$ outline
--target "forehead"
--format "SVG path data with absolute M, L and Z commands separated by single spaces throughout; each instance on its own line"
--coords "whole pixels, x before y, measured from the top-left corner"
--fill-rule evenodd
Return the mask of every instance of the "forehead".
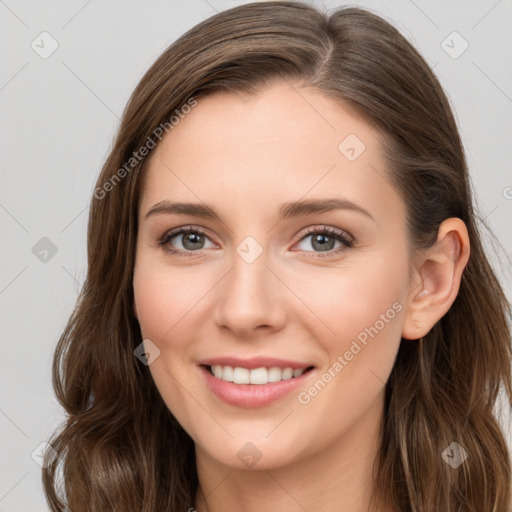
M 285 82 L 272 85 L 256 95 L 245 96 L 229 93 L 216 93 L 197 99 L 198 103 L 163 139 L 155 150 L 148 168 L 141 200 L 142 210 L 164 199 L 176 199 L 196 202 L 202 200 L 221 206 L 227 202 L 236 209 L 261 214 L 262 210 L 276 210 L 275 204 L 296 200 L 304 196 L 317 197 L 340 195 L 346 199 L 371 204 L 377 216 L 380 203 L 389 205 L 401 201 L 389 182 L 382 157 L 378 131 L 341 102 L 327 97 L 315 89 L 298 87 Z M 404 213 L 398 203 L 399 213 Z

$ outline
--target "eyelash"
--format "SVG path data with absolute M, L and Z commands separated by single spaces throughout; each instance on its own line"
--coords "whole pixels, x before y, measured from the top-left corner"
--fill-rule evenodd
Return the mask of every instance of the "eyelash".
M 354 241 L 352 237 L 345 232 L 336 228 L 325 226 L 320 227 L 308 228 L 308 230 L 300 236 L 296 243 L 300 242 L 306 237 L 317 234 L 326 234 L 344 245 L 336 249 L 323 252 L 319 251 L 298 251 L 303 253 L 308 257 L 326 257 L 341 253 L 353 247 Z M 184 251 L 180 249 L 175 249 L 168 245 L 171 239 L 179 235 L 193 233 L 203 235 L 208 238 L 205 232 L 200 229 L 191 226 L 187 226 L 167 232 L 157 240 L 158 244 L 166 251 L 181 257 L 193 257 L 195 252 L 200 252 L 200 250 L 194 251 Z

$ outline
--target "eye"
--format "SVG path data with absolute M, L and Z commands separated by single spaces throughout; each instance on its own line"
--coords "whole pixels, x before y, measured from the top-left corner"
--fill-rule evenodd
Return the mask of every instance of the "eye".
M 189 226 L 188 226 L 165 233 L 158 241 L 158 245 L 163 246 L 166 251 L 182 256 L 190 256 L 189 252 L 195 252 L 209 247 L 205 247 L 205 240 L 210 240 L 202 230 Z M 178 247 L 176 247 L 171 242 L 175 239 L 179 241 Z M 213 247 L 215 247 L 215 243 L 211 242 Z
M 354 241 L 353 237 L 344 231 L 336 228 L 325 226 L 316 226 L 318 227 L 308 228 L 307 232 L 301 234 L 298 244 L 304 244 L 299 249 L 309 257 L 322 257 L 335 255 L 347 250 L 354 245 Z M 203 249 L 211 248 L 216 246 L 201 229 L 190 226 L 186 226 L 168 232 L 158 239 L 158 245 L 163 247 L 166 251 L 179 256 L 187 257 L 194 256 L 193 252 L 199 252 Z M 205 247 L 205 241 L 210 241 L 211 245 Z M 172 243 L 175 239 L 179 242 L 176 247 L 176 242 Z M 307 238 L 311 238 L 308 244 L 306 241 Z M 308 250 L 310 247 L 314 251 Z M 336 248 L 336 242 L 339 244 Z
M 300 240 L 299 244 L 304 244 L 300 249 L 305 252 L 308 257 L 322 257 L 340 253 L 350 248 L 354 245 L 354 240 L 349 234 L 337 228 L 323 226 L 319 227 L 308 228 L 305 234 L 301 234 Z M 339 243 L 338 247 L 334 248 L 337 241 Z M 308 248 L 313 248 L 313 251 L 308 250 Z M 309 242 L 305 241 L 310 238 Z

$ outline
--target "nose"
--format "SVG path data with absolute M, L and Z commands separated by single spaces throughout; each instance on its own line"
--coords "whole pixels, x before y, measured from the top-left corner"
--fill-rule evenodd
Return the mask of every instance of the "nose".
M 269 266 L 267 254 L 265 250 L 256 260 L 249 263 L 237 254 L 234 255 L 232 268 L 219 284 L 217 290 L 216 322 L 219 328 L 229 329 L 238 339 L 251 337 L 264 332 L 268 334 L 275 332 L 283 328 L 287 321 L 286 294 L 286 288 Z

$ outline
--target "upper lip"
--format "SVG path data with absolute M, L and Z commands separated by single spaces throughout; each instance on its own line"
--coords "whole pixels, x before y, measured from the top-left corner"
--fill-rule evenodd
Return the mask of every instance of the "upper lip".
M 269 368 L 273 367 L 299 369 L 305 369 L 312 366 L 311 364 L 297 361 L 287 360 L 270 357 L 256 357 L 244 359 L 235 357 L 216 357 L 202 360 L 197 363 L 200 365 L 212 366 L 216 365 L 236 367 L 240 367 L 250 369 L 265 367 Z

